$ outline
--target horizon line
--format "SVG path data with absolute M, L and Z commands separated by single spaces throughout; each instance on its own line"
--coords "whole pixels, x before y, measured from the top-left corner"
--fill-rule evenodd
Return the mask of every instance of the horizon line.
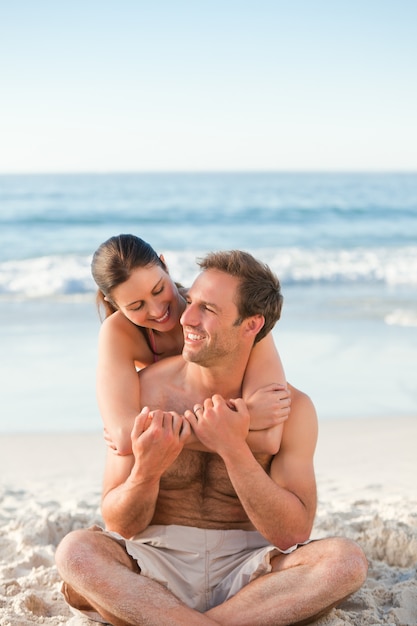
M 144 169 L 140 170 L 130 169 L 120 170 L 116 169 L 102 170 L 50 170 L 28 171 L 0 171 L 0 176 L 54 176 L 75 175 L 79 176 L 86 175 L 95 175 L 99 176 L 114 175 L 200 175 L 245 174 L 284 174 L 288 175 L 295 174 L 348 174 L 352 175 L 387 174 L 417 174 L 417 169 L 407 168 L 402 169 L 386 168 L 350 169 L 352 168 L 328 169 L 309 169 L 305 168 L 295 169 L 274 169 L 270 168 L 260 169 L 203 169 L 199 170 L 175 169 Z

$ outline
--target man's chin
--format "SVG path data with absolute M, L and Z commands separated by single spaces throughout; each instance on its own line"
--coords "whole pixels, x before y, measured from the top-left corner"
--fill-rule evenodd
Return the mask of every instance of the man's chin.
M 190 347 L 186 345 L 185 345 L 183 349 L 182 354 L 183 358 L 188 362 L 202 364 L 202 360 L 204 360 L 204 358 L 200 351 L 195 349 L 191 346 Z
M 184 345 L 182 352 L 182 354 L 183 358 L 187 361 L 193 362 L 194 361 L 196 356 L 196 352 L 192 350 L 192 348 L 186 345 Z

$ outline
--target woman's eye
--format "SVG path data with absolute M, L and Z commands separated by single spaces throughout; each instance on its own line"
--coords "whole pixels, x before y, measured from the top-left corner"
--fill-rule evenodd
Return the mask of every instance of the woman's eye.
M 153 294 L 155 296 L 156 296 L 162 293 L 164 289 L 164 287 L 161 287 L 158 291 L 154 291 Z

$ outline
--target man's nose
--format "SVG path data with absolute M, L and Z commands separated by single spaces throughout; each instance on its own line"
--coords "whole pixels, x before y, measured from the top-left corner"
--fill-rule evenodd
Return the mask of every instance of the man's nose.
M 181 326 L 197 326 L 199 322 L 198 317 L 198 307 L 192 304 L 188 304 L 185 309 L 181 316 L 180 320 Z

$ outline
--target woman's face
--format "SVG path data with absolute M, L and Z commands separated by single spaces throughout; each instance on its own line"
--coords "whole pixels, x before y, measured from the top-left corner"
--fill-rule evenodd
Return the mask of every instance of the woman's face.
M 111 298 L 121 312 L 133 323 L 140 326 L 154 329 L 161 332 L 166 332 L 171 330 L 178 324 L 184 305 L 178 290 L 167 272 L 160 265 L 149 265 L 133 270 L 128 280 L 116 287 L 111 294 Z

